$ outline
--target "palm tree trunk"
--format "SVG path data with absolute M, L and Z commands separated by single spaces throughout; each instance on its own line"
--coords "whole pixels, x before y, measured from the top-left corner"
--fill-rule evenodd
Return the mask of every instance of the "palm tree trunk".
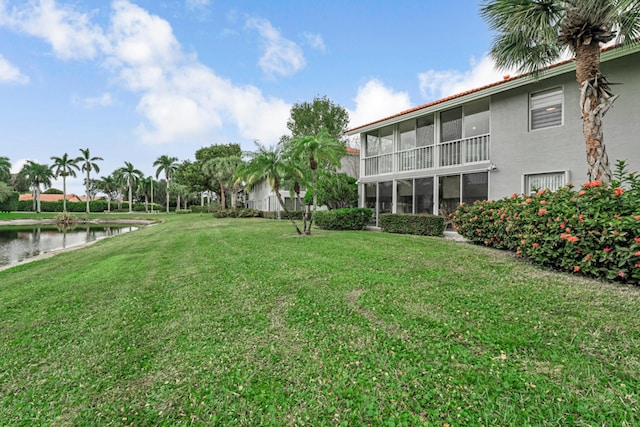
M 311 163 L 312 169 L 313 194 L 313 207 L 309 222 L 308 228 L 306 230 L 306 235 L 311 235 L 311 230 L 315 213 L 317 206 L 317 172 L 316 174 L 317 163 L 312 159 Z M 315 168 L 313 167 L 315 164 Z
M 602 119 L 612 104 L 616 97 L 611 95 L 608 89 L 606 81 L 599 71 L 600 65 L 600 45 L 595 41 L 588 45 L 580 44 L 576 45 L 576 76 L 581 89 L 580 102 L 588 166 L 587 175 L 589 181 L 599 180 L 606 183 L 611 181 L 611 169 L 605 146 L 602 125 Z
M 169 181 L 167 177 L 166 182 L 167 180 L 166 191 L 166 213 L 168 214 L 170 210 L 169 206 L 170 202 L 169 187 Z
M 35 188 L 36 202 L 36 211 L 37 213 L 41 213 L 40 193 L 40 191 L 39 186 Z
M 129 209 L 129 213 L 132 213 L 132 186 L 130 182 L 129 181 L 128 192 L 128 199 Z
M 222 182 L 220 184 L 220 191 L 221 205 L 221 209 L 226 209 L 226 199 L 224 186 Z
M 86 213 L 89 214 L 90 212 L 90 207 L 89 188 L 89 182 L 90 174 L 88 169 L 87 168 L 86 181 L 85 187 L 86 205 Z
M 67 195 L 66 188 L 66 176 L 63 176 L 63 213 L 65 213 L 67 212 L 66 205 L 66 193 Z

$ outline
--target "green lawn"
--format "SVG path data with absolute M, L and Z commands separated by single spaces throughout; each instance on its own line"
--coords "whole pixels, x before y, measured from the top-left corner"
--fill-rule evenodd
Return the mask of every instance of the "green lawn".
M 286 221 L 219 219 L 194 214 L 162 216 L 166 222 L 98 242 L 92 246 L 0 272 L 0 420 L 2 425 L 247 425 L 348 425 L 523 426 L 527 425 L 640 426 L 640 289 L 596 282 L 540 269 L 493 250 L 440 239 L 369 232 L 331 232 L 314 230 L 314 237 L 298 237 Z

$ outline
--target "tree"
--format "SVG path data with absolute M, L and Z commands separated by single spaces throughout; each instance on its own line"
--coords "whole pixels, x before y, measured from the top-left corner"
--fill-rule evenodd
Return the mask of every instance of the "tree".
M 90 213 L 90 205 L 91 193 L 90 189 L 91 181 L 90 175 L 92 171 L 99 173 L 100 169 L 96 162 L 104 160 L 102 158 L 97 156 L 91 157 L 89 148 L 84 149 L 80 149 L 82 156 L 78 157 L 77 161 L 82 163 L 81 170 L 86 173 L 85 178 L 85 186 L 86 208 L 86 213 Z
M 326 205 L 329 210 L 339 209 L 344 208 L 357 207 L 358 201 L 358 191 L 357 180 L 345 173 L 336 173 L 332 171 L 321 171 L 319 174 L 319 180 L 317 200 L 319 205 Z M 313 194 L 310 192 L 305 195 L 305 199 L 312 199 Z
M 156 159 L 152 166 L 157 167 L 156 174 L 156 179 L 158 178 L 162 171 L 164 171 L 166 183 L 168 188 L 174 173 L 178 166 L 177 162 L 179 158 L 175 157 L 171 157 L 167 155 L 162 155 Z M 170 200 L 169 191 L 166 191 L 166 212 L 169 213 L 169 208 Z
M 490 28 L 498 32 L 490 52 L 497 66 L 503 69 L 517 67 L 522 72 L 538 73 L 544 68 L 558 61 L 567 49 L 573 56 L 576 63 L 576 76 L 581 92 L 580 103 L 587 158 L 587 174 L 590 181 L 600 180 L 608 183 L 611 179 L 611 170 L 603 138 L 602 119 L 616 98 L 612 93 L 608 82 L 600 71 L 600 56 L 602 44 L 609 42 L 616 37 L 627 45 L 636 44 L 640 35 L 640 0 L 491 0 L 484 3 L 481 9 L 482 16 L 488 21 Z
M 132 213 L 132 205 L 133 201 L 132 196 L 133 190 L 133 186 L 136 185 L 143 176 L 142 172 L 134 167 L 131 162 L 125 162 L 125 166 L 116 170 L 115 173 L 119 180 L 127 184 L 128 193 L 129 213 Z
M 292 223 L 298 235 L 302 234 L 287 208 L 280 192 L 280 188 L 283 177 L 290 173 L 290 165 L 286 161 L 283 148 L 281 144 L 271 148 L 266 148 L 256 140 L 257 151 L 249 154 L 250 159 L 248 163 L 241 165 L 236 172 L 236 177 L 242 179 L 246 182 L 246 186 L 250 188 L 262 180 L 266 180 L 276 195 L 279 203 L 285 213 Z
M 51 182 L 53 178 L 53 173 L 49 165 L 37 163 L 29 160 L 23 167 L 20 172 L 21 177 L 29 184 L 33 191 L 35 208 L 37 213 L 41 213 L 40 193 L 41 195 L 41 185 L 46 188 L 51 186 Z
M 240 157 L 234 156 L 230 157 L 218 157 L 208 160 L 203 167 L 202 172 L 216 182 L 218 186 L 217 192 L 220 198 L 221 208 L 226 210 L 226 198 L 225 193 L 230 188 L 235 191 L 234 180 L 234 176 L 238 168 L 242 161 Z M 232 196 L 232 199 L 235 198 L 235 192 Z M 235 206 L 235 203 L 231 203 Z
M 62 157 L 50 157 L 53 162 L 51 167 L 53 174 L 55 178 L 62 177 L 63 183 L 63 212 L 67 212 L 66 207 L 67 192 L 66 191 L 66 178 L 69 176 L 76 177 L 76 171 L 79 171 L 79 167 L 77 164 L 79 158 L 70 159 L 68 155 L 69 154 L 65 153 Z
M 11 165 L 10 161 L 8 157 L 1 156 L 0 159 L 0 182 L 4 182 L 8 183 L 10 181 L 11 177 Z
M 290 117 L 287 123 L 287 128 L 291 131 L 293 138 L 303 136 L 316 135 L 325 130 L 330 137 L 340 140 L 349 123 L 349 116 L 347 110 L 340 106 L 335 104 L 326 97 L 315 97 L 312 102 L 295 103 L 290 110 Z
M 119 187 L 116 179 L 113 174 L 102 178 L 98 182 L 98 188 L 106 195 L 108 203 L 108 212 L 111 212 L 110 206 L 112 200 L 117 198 L 119 194 Z
M 138 188 L 139 194 L 143 196 L 145 200 L 145 211 L 148 212 L 149 199 L 151 204 L 151 212 L 153 213 L 154 198 L 154 194 L 157 194 L 158 182 L 154 180 L 152 176 L 149 176 L 140 180 L 140 184 Z
M 309 166 L 312 173 L 313 201 L 312 212 L 308 227 L 305 232 L 310 235 L 313 221 L 313 216 L 317 208 L 317 172 L 319 163 L 325 166 L 331 165 L 336 167 L 340 165 L 340 161 L 346 154 L 346 147 L 344 142 L 333 137 L 324 129 L 317 134 L 295 137 L 289 141 L 289 146 L 293 157 L 304 158 L 308 158 Z

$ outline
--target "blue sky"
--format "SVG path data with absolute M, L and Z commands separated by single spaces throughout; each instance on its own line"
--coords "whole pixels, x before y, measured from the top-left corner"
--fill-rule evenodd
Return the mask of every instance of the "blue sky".
M 103 157 L 100 175 L 107 175 L 128 161 L 148 175 L 156 174 L 152 162 L 162 154 L 193 160 L 196 149 L 213 144 L 238 143 L 246 150 L 252 150 L 254 139 L 272 145 L 285 133 L 291 104 L 325 95 L 349 111 L 352 127 L 471 88 L 502 79 L 503 72 L 495 71 L 487 54 L 493 37 L 479 15 L 480 0 L 372 1 L 325 0 L 321 1 L 183 0 L 0 0 L 0 156 L 8 156 L 17 171 L 27 159 L 49 164 L 51 156 L 80 155 L 79 148 L 90 148 L 91 155 Z M 83 194 L 82 176 L 68 180 L 68 192 Z

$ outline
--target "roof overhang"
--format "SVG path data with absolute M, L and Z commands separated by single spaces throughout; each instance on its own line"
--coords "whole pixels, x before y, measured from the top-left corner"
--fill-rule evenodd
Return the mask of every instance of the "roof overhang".
M 389 117 L 347 130 L 344 135 L 351 136 L 381 128 L 388 125 L 448 109 L 496 94 L 570 72 L 575 71 L 575 61 L 571 59 L 550 66 L 536 76 L 531 73 L 510 78 L 468 91 L 413 108 Z M 635 53 L 640 51 L 640 42 L 627 46 L 619 46 L 603 50 L 601 56 L 601 62 L 605 62 Z

